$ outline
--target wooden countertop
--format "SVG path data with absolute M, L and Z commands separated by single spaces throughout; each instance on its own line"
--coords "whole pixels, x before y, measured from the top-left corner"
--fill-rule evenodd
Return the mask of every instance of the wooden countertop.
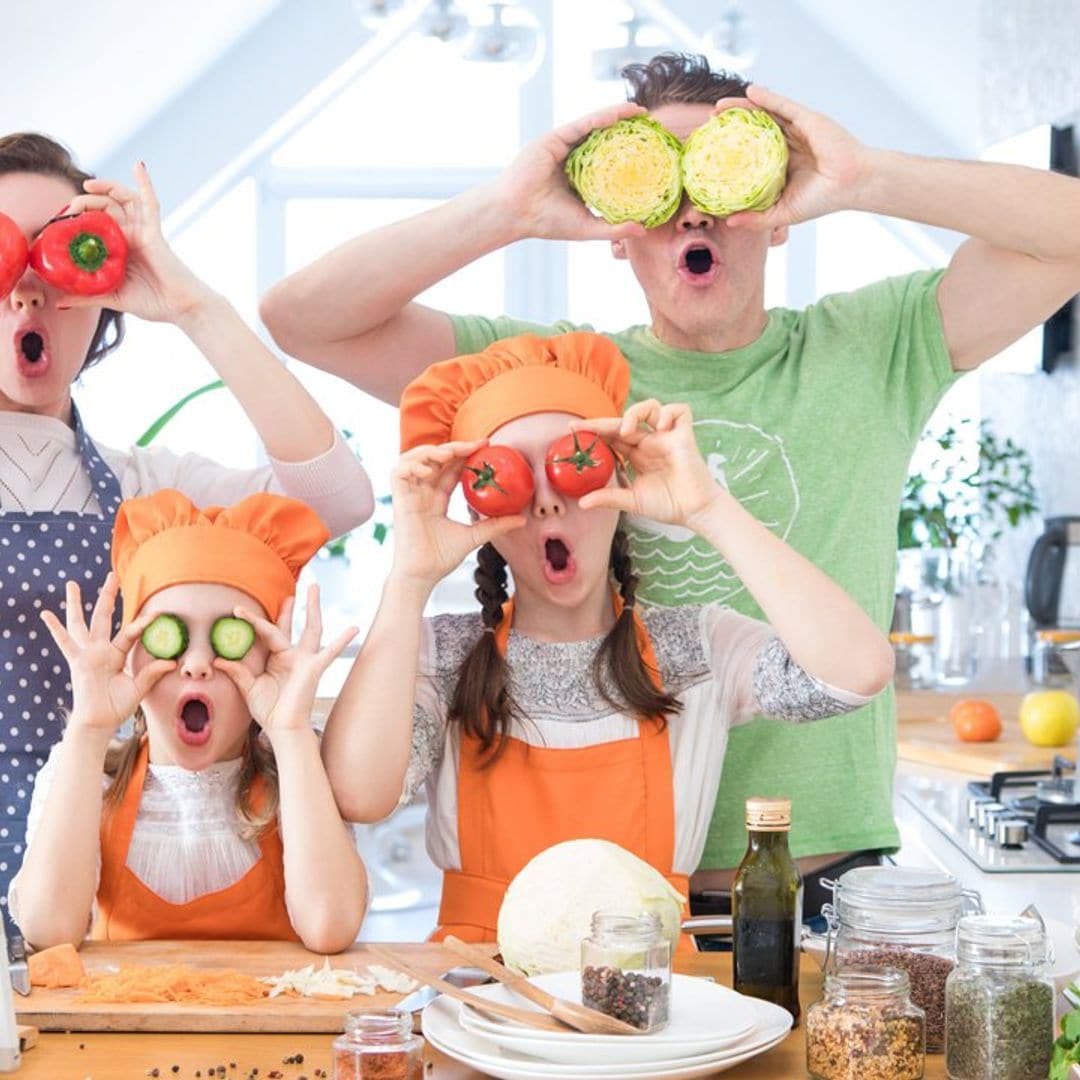
M 254 1066 L 258 1068 L 257 1080 L 266 1080 L 275 1070 L 283 1080 L 313 1079 L 317 1068 L 330 1075 L 332 1035 L 154 1034 L 42 1033 L 37 1046 L 25 1052 L 19 1076 L 25 1080 L 141 1080 L 157 1069 L 160 1080 L 192 1080 L 201 1072 L 201 1080 L 209 1080 L 210 1072 L 224 1065 L 227 1079 L 247 1080 Z M 794 1080 L 804 1076 L 805 1032 L 801 1023 L 778 1047 L 722 1074 L 731 1080 Z M 710 975 L 730 986 L 731 954 L 702 953 L 678 960 L 676 967 L 687 974 Z M 482 1075 L 428 1049 L 424 1080 L 471 1080 Z M 820 997 L 822 977 L 816 962 L 805 956 L 802 961 L 801 997 L 803 1010 Z M 927 1056 L 925 1080 L 942 1080 L 946 1075 L 942 1056 Z M 284 1064 L 283 1058 L 303 1054 L 302 1064 Z

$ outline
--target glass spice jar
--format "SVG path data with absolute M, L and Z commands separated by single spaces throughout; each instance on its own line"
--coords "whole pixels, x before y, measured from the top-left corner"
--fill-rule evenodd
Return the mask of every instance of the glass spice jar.
M 412 1033 L 412 1015 L 399 1009 L 349 1012 L 345 1018 L 345 1033 L 333 1042 L 333 1080 L 421 1080 L 423 1072 L 423 1039 Z
M 906 973 L 899 969 L 855 965 L 838 969 L 826 975 L 823 998 L 809 1008 L 806 1019 L 807 1070 L 812 1080 L 922 1080 L 925 1063 L 925 1015 L 910 999 L 910 983 Z
M 835 900 L 822 909 L 829 921 L 829 938 L 825 969 L 829 971 L 855 964 L 903 969 L 909 977 L 912 1001 L 926 1013 L 926 1052 L 939 1053 L 944 1049 L 946 979 L 955 966 L 955 932 L 962 915 L 982 910 L 979 895 L 963 890 L 955 878 L 945 872 L 920 868 L 883 865 L 854 868 L 830 883 Z
M 1071 691 L 1074 687 L 1074 678 L 1058 651 L 1061 645 L 1080 641 L 1080 632 L 1073 630 L 1051 629 L 1044 628 L 1036 631 L 1031 656 L 1031 673 L 1032 681 L 1041 686 L 1063 688 Z
M 935 637 L 931 634 L 919 634 L 895 631 L 890 633 L 889 638 L 893 646 L 895 661 L 894 683 L 897 689 L 906 690 L 926 689 L 934 687 L 936 683 L 935 660 Z
M 581 951 L 582 1004 L 635 1026 L 645 1032 L 654 1032 L 666 1025 L 669 1019 L 672 966 L 672 945 L 657 914 L 651 913 L 628 915 L 607 911 L 597 911 L 592 918 L 590 936 L 583 941 Z
M 948 977 L 946 989 L 946 1064 L 949 1080 L 1046 1080 L 1054 1041 L 1054 990 L 1046 974 L 1048 956 L 1045 929 L 1038 919 L 981 915 L 964 917 L 957 928 L 957 967 Z

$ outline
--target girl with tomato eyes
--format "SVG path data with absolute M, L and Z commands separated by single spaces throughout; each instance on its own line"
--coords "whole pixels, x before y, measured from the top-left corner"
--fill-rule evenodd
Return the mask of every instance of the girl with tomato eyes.
M 393 481 L 395 557 L 374 624 L 331 714 L 322 749 L 340 811 L 351 821 L 378 821 L 427 784 L 429 852 L 445 872 L 438 932 L 494 941 L 498 911 L 506 885 L 530 858 L 557 842 L 592 836 L 617 843 L 654 865 L 684 895 L 704 847 L 730 727 L 759 713 L 798 723 L 854 709 L 884 688 L 893 675 L 890 643 L 842 589 L 753 518 L 711 475 L 696 445 L 688 407 L 644 400 L 624 412 L 630 371 L 614 343 L 596 334 L 570 333 L 547 338 L 527 336 L 499 341 L 481 353 L 435 364 L 407 388 L 401 402 L 402 458 Z M 751 620 L 717 604 L 674 609 L 645 607 L 636 601 L 637 582 L 618 518 L 626 511 L 690 531 L 721 553 L 753 594 L 770 622 Z M 476 547 L 479 613 L 422 618 L 431 589 Z M 447 518 L 449 498 L 460 482 L 475 511 L 468 525 Z M 626 462 L 627 474 L 611 467 L 610 453 Z
M 26 858 L 8 893 L 12 915 L 35 947 L 81 942 L 89 929 L 95 939 L 197 938 L 298 940 L 315 952 L 337 952 L 355 940 L 366 906 L 366 877 L 349 830 L 341 820 L 321 761 L 311 716 L 318 679 L 356 633 L 353 627 L 322 647 L 317 588 L 310 593 L 306 626 L 296 643 L 290 636 L 295 581 L 303 566 L 329 536 L 321 521 L 305 504 L 276 495 L 255 494 L 230 507 L 200 511 L 181 492 L 167 490 L 122 503 L 114 530 L 111 572 L 86 622 L 77 583 L 68 583 L 65 624 L 47 610 L 41 618 L 72 672 L 73 704 L 63 737 L 37 777 L 31 806 Z M 123 599 L 123 628 L 113 637 L 110 618 L 119 592 Z M 134 733 L 117 742 L 117 730 L 134 714 Z
M 32 777 L 61 736 L 71 692 L 54 647 L 38 624 L 39 612 L 62 602 L 67 580 L 80 582 L 87 618 L 109 564 L 109 534 L 120 501 L 164 488 L 177 488 L 201 505 L 229 504 L 252 492 L 275 490 L 309 503 L 335 536 L 347 532 L 371 515 L 370 480 L 352 451 L 299 381 L 268 351 L 225 298 L 196 277 L 178 258 L 163 237 L 157 200 L 146 167 L 136 166 L 134 187 L 92 177 L 76 165 L 66 149 L 42 134 L 0 135 L 0 577 L 7 578 L 0 603 L 5 630 L 0 637 L 0 679 L 10 683 L 0 702 L 0 812 L 6 827 L 0 842 L 0 904 L 21 861 Z M 174 324 L 200 350 L 234 396 L 262 440 L 270 464 L 256 469 L 229 469 L 215 462 L 215 433 L 208 430 L 202 454 L 176 454 L 163 447 L 114 449 L 86 433 L 72 393 L 79 374 L 105 358 L 120 342 L 128 316 Z M 125 394 L 124 407 L 141 430 L 162 410 L 139 397 L 138 380 L 159 381 L 167 356 L 146 355 Z

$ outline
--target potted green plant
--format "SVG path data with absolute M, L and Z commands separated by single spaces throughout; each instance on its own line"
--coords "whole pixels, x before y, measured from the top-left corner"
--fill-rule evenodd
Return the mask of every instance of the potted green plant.
M 894 629 L 910 629 L 919 621 L 919 633 L 930 632 L 936 636 L 938 680 L 947 683 L 964 683 L 974 675 L 979 656 L 991 659 L 1003 654 L 1002 624 L 1015 618 L 1015 603 L 1008 584 L 1000 579 L 994 565 L 994 545 L 1007 528 L 1014 528 L 1038 512 L 1038 496 L 1032 477 L 1033 466 L 1028 452 L 1010 437 L 1000 438 L 985 419 L 973 430 L 974 421 L 963 420 L 937 432 L 925 431 L 915 458 L 921 463 L 907 478 L 898 518 L 899 573 Z

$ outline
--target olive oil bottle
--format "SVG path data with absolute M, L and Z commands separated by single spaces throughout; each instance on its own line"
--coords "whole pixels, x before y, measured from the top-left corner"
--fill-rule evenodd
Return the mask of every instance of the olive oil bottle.
M 788 838 L 791 822 L 791 804 L 789 799 L 753 797 L 746 801 L 748 845 L 733 882 L 732 893 L 734 987 L 736 991 L 777 1004 L 788 1010 L 797 1022 L 799 1015 L 798 984 L 803 890 L 802 879 L 789 851 Z

